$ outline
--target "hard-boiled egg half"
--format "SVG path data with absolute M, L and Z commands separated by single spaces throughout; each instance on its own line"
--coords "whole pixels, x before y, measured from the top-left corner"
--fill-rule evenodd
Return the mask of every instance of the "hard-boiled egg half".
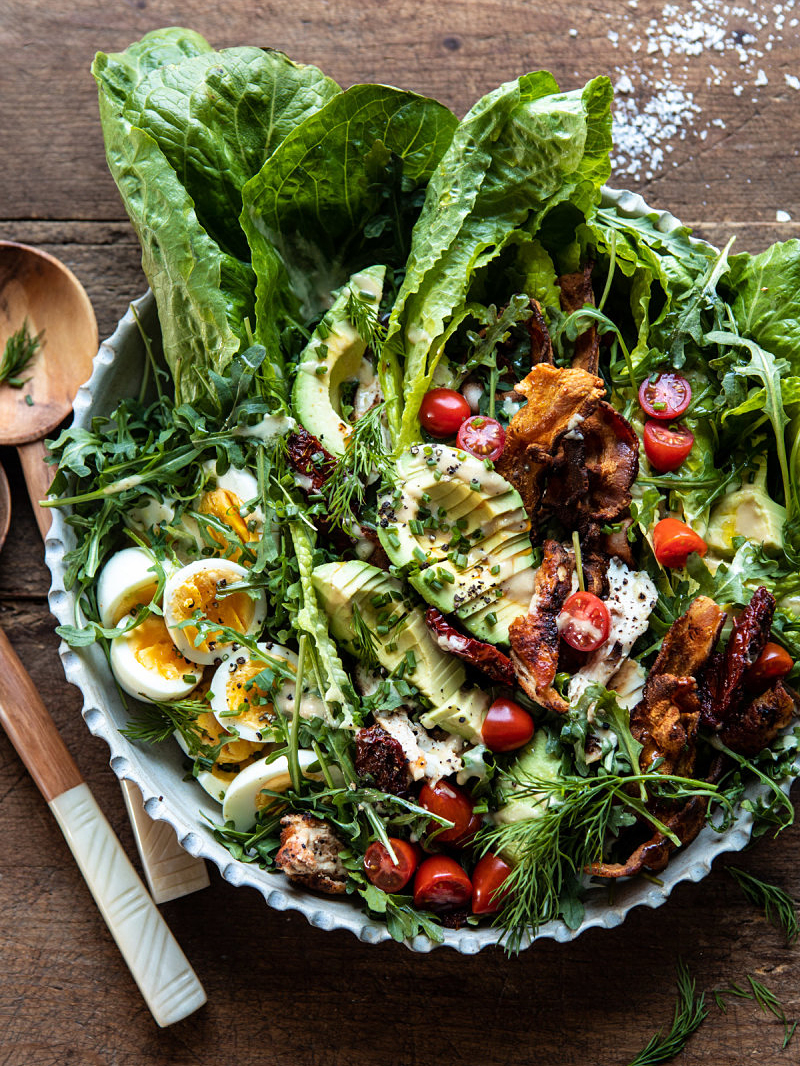
M 229 560 L 213 558 L 197 560 L 181 568 L 171 575 L 166 583 L 163 602 L 164 618 L 170 634 L 180 652 L 193 662 L 207 665 L 221 660 L 230 651 L 232 643 L 220 630 L 213 630 L 213 624 L 224 626 L 244 635 L 252 635 L 260 630 L 266 615 L 266 597 L 263 590 L 241 590 L 229 593 L 227 588 L 246 579 L 248 574 L 245 568 Z M 201 624 L 201 631 L 192 621 L 198 611 Z
M 257 478 L 244 469 L 232 467 L 221 476 L 216 477 L 213 461 L 204 464 L 204 468 L 211 477 L 210 486 L 203 492 L 194 508 L 197 513 L 208 516 L 227 526 L 238 540 L 245 545 L 259 540 L 264 531 L 264 514 L 257 502 L 259 495 Z M 231 545 L 224 532 L 208 527 L 207 534 L 233 561 L 240 561 L 241 551 Z M 208 544 L 203 539 L 198 527 L 197 532 L 203 546 Z M 196 526 L 196 520 L 188 519 Z
M 263 790 L 268 789 L 275 792 L 283 792 L 291 787 L 291 777 L 287 757 L 281 756 L 269 763 L 266 758 L 259 759 L 241 771 L 228 786 L 223 802 L 223 818 L 225 822 L 232 821 L 237 831 L 246 831 L 254 825 L 259 812 L 274 802 L 274 797 L 264 794 Z M 312 780 L 324 780 L 321 772 L 307 773 L 308 768 L 318 760 L 313 751 L 299 750 L 298 755 L 299 768 L 303 776 Z
M 209 692 L 211 708 L 221 727 L 237 731 L 241 738 L 254 742 L 271 739 L 271 721 L 275 718 L 276 710 L 286 717 L 291 716 L 295 692 L 295 677 L 297 666 L 297 657 L 294 652 L 278 644 L 267 642 L 256 645 L 264 657 L 260 658 L 243 648 L 233 654 L 217 668 L 212 679 Z
M 197 685 L 202 675 L 202 669 L 181 655 L 170 636 L 162 617 L 150 615 L 128 632 L 111 639 L 110 660 L 113 672 L 120 686 L 128 693 L 147 702 L 175 700 L 186 697 Z M 128 615 L 119 621 L 121 626 L 127 625 L 132 616 Z
M 223 745 L 211 769 L 199 769 L 195 775 L 198 782 L 212 798 L 221 803 L 230 784 L 241 771 L 263 755 L 267 749 L 266 745 L 233 738 Z M 210 711 L 198 715 L 197 724 L 202 734 L 204 742 L 210 746 L 215 746 L 226 733 Z M 180 732 L 176 731 L 174 735 L 183 751 L 190 756 L 189 748 Z
M 151 553 L 140 547 L 128 547 L 112 555 L 101 572 L 97 587 L 97 602 L 102 625 L 109 628 L 115 626 L 123 616 L 134 613 L 137 606 L 150 604 L 157 590 L 158 578 L 154 558 Z M 169 564 L 165 563 L 166 573 L 170 572 Z

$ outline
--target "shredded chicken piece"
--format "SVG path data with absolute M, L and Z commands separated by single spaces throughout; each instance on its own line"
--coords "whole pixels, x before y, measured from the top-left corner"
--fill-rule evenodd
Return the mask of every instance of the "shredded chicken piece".
M 575 566 L 573 554 L 556 541 L 548 539 L 543 546 L 543 560 L 535 575 L 534 590 L 528 614 L 510 623 L 509 632 L 512 653 L 511 657 L 520 685 L 531 698 L 560 714 L 566 714 L 570 705 L 552 688 L 558 667 L 559 637 L 557 618 L 572 589 L 572 579 Z
M 344 845 L 329 826 L 322 820 L 306 812 L 301 814 L 288 814 L 281 819 L 281 846 L 275 857 L 275 863 L 292 881 L 323 893 L 336 895 L 345 893 L 347 871 L 338 856 Z

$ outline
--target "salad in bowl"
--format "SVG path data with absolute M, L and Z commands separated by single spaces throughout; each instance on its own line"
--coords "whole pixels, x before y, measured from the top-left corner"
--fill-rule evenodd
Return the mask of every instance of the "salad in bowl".
M 139 238 L 159 318 L 149 324 L 133 311 L 144 355 L 141 382 L 110 409 L 99 404 L 51 445 L 58 468 L 49 504 L 64 510 L 63 578 L 71 613 L 58 630 L 73 650 L 102 650 L 127 715 L 122 733 L 134 747 L 179 744 L 191 788 L 211 798 L 215 816 L 197 814 L 196 832 L 224 846 L 236 862 L 323 896 L 348 897 L 399 940 L 482 923 L 513 950 L 549 925 L 577 931 L 609 888 L 659 876 L 711 835 L 737 840 L 792 822 L 788 786 L 795 773 L 800 600 L 797 468 L 800 406 L 800 244 L 791 241 L 755 256 L 716 250 L 632 195 L 609 192 L 612 90 L 606 77 L 562 93 L 548 72 L 529 73 L 483 97 L 460 122 L 437 101 L 380 84 L 341 88 L 317 69 L 255 47 L 214 50 L 195 32 L 170 28 L 94 62 L 108 162 Z

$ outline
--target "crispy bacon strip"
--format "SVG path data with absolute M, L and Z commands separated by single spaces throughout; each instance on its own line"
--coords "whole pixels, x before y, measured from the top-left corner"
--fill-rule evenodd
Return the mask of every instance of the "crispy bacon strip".
M 553 365 L 553 352 L 551 338 L 539 303 L 534 299 L 530 299 L 532 314 L 525 324 L 531 340 L 531 366 L 541 363 Z
M 591 281 L 594 263 L 589 261 L 582 271 L 560 276 L 557 280 L 560 290 L 560 301 L 563 312 L 569 314 L 587 305 L 595 307 L 595 299 Z M 594 374 L 598 373 L 599 359 L 599 345 L 596 326 L 593 322 L 590 327 L 576 339 L 572 366 Z
M 670 627 L 646 683 L 642 700 L 631 712 L 631 732 L 643 746 L 640 762 L 643 772 L 657 759 L 661 758 L 660 772 L 689 775 L 694 767 L 697 731 L 700 717 L 701 706 L 696 679 L 710 659 L 725 620 L 725 613 L 708 597 L 701 596 L 695 599 L 685 614 Z
M 560 714 L 566 714 L 570 705 L 552 688 L 558 667 L 559 637 L 556 620 L 571 589 L 574 558 L 558 541 L 548 540 L 543 544 L 544 556 L 541 566 L 537 569 L 529 614 L 512 622 L 509 631 L 512 652 L 511 658 L 520 685 L 532 699 Z
M 516 391 L 527 398 L 529 403 L 514 415 L 508 428 L 504 450 L 495 467 L 520 493 L 527 511 L 533 518 L 536 514 L 544 489 L 545 475 L 554 462 L 554 458 L 563 437 L 596 409 L 606 390 L 602 379 L 579 369 L 559 368 L 540 362 L 516 387 Z
M 795 693 L 784 685 L 783 680 L 779 680 L 766 691 L 748 703 L 741 702 L 722 726 L 720 734 L 723 743 L 732 750 L 746 756 L 754 756 L 770 743 L 781 729 L 788 726 L 798 709 L 798 699 Z
M 516 677 L 511 659 L 491 644 L 466 636 L 448 622 L 440 611 L 434 607 L 429 607 L 425 614 L 425 623 L 434 636 L 439 647 L 479 669 L 493 681 L 510 686 L 515 685 Z

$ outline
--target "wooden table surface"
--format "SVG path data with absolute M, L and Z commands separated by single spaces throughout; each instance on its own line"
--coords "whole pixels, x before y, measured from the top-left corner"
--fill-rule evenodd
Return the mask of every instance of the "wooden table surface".
M 0 735 L 0 1066 L 260 1063 L 291 1066 L 365 1064 L 625 1064 L 672 1015 L 676 960 L 682 958 L 705 990 L 755 975 L 777 993 L 791 1019 L 800 1017 L 797 954 L 742 896 L 720 859 L 704 883 L 680 885 L 662 909 L 635 911 L 618 930 L 589 932 L 569 945 L 541 942 L 516 959 L 493 950 L 471 958 L 441 949 L 423 957 L 391 943 L 369 948 L 345 932 L 317 932 L 301 916 L 271 911 L 255 891 L 231 888 L 213 871 L 211 888 L 162 908 L 209 993 L 208 1007 L 165 1032 L 155 1028 L 47 809 L 5 737 Z M 738 6 L 633 0 L 609 6 L 614 17 L 581 0 L 563 6 L 523 0 L 362 0 L 354 5 L 341 0 L 231 0 L 211 6 L 195 0 L 72 0 L 3 0 L 0 4 L 0 237 L 43 246 L 75 270 L 89 292 L 104 336 L 144 286 L 136 241 L 106 168 L 89 64 L 95 50 L 117 51 L 151 28 L 179 24 L 199 29 L 216 47 L 243 43 L 277 46 L 297 59 L 316 63 L 342 84 L 378 79 L 435 95 L 462 114 L 481 93 L 524 71 L 547 66 L 567 89 L 607 72 L 618 86 L 621 149 L 614 184 L 642 192 L 654 206 L 667 207 L 716 243 L 736 233 L 739 248 L 754 251 L 800 232 L 800 183 L 798 179 L 800 43 L 794 1 L 757 0 Z M 28 668 L 87 780 L 132 857 L 135 850 L 105 744 L 89 735 L 80 717 L 81 696 L 64 681 L 46 598 L 49 577 L 14 453 L 0 449 L 12 486 L 14 521 L 0 563 L 0 622 Z M 784 1053 L 781 1025 L 746 1001 L 721 1014 L 711 999 L 711 1015 L 677 1061 L 685 1063 L 799 1062 L 800 1036 Z M 800 828 L 791 828 L 777 842 L 761 841 L 736 861 L 800 897 Z

